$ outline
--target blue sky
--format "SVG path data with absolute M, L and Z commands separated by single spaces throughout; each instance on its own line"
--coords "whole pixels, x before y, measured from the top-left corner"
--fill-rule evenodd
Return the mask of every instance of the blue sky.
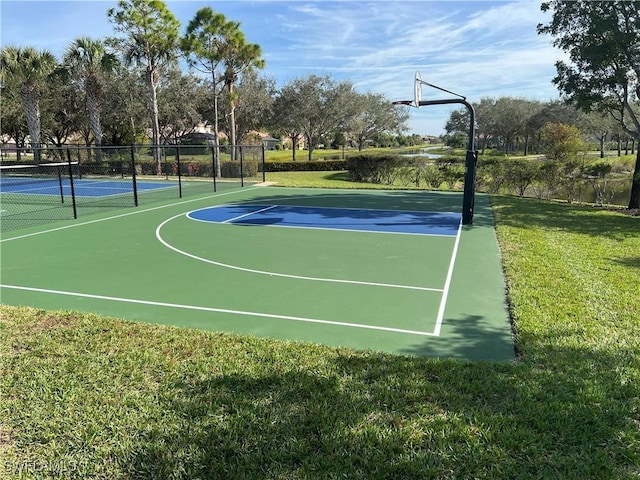
M 200 1 L 165 1 L 184 29 L 199 7 L 208 6 L 223 13 L 229 20 L 239 21 L 249 42 L 260 44 L 267 64 L 263 74 L 275 79 L 278 86 L 310 74 L 327 74 L 337 80 L 350 80 L 358 91 L 382 93 L 391 100 L 413 99 L 414 74 L 419 69 L 424 80 L 463 95 L 472 103 L 486 97 L 510 96 L 543 101 L 558 99 L 558 91 L 550 82 L 555 74 L 555 61 L 565 58 L 564 54 L 551 46 L 551 37 L 536 35 L 536 24 L 550 20 L 550 13 L 541 13 L 539 1 L 398 1 L 250 0 Z M 49 50 L 60 58 L 66 47 L 78 36 L 101 38 L 114 34 L 106 10 L 117 5 L 117 1 L 62 1 L 0 0 L 1 45 L 31 46 Z M 411 110 L 410 130 L 422 134 L 440 134 L 454 106 L 434 106 Z M 443 94 L 424 87 L 423 98 L 443 98 Z

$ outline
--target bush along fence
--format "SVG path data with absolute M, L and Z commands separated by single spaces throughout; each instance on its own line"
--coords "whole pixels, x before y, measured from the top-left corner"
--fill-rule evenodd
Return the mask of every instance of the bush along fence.
M 610 204 L 627 205 L 629 200 L 632 167 L 614 166 L 602 160 L 588 162 L 584 160 L 558 161 L 543 159 L 502 158 L 496 159 L 479 159 L 475 190 L 496 194 L 500 193 L 535 197 L 541 199 L 560 199 L 570 203 L 583 201 L 600 205 Z M 408 157 L 396 154 L 382 155 L 359 154 L 348 157 L 347 162 L 348 176 L 351 181 L 407 187 L 455 190 L 462 188 L 464 179 L 464 161 L 463 157 L 445 156 L 433 159 L 422 156 Z
M 154 202 L 174 199 L 257 183 L 265 181 L 264 150 L 261 146 L 228 146 L 217 149 L 207 146 L 167 146 L 130 145 L 120 147 L 93 147 L 73 146 L 33 149 L 16 149 L 0 152 L 0 202 L 2 206 L 0 229 L 6 231 L 67 219 L 74 219 L 90 214 L 110 209 L 143 205 Z

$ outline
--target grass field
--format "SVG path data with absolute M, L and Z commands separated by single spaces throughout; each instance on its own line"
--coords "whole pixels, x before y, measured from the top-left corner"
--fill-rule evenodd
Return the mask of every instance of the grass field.
M 594 208 L 507 197 L 492 197 L 520 359 L 516 362 L 495 364 L 419 358 L 155 326 L 69 312 L 52 312 L 2 306 L 0 328 L 0 467 L 5 469 L 3 478 L 417 478 L 451 479 L 490 478 L 634 479 L 640 476 L 640 219 Z

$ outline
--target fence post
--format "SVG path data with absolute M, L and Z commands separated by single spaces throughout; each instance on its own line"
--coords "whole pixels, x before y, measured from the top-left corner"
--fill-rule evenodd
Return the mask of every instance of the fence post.
M 241 187 L 244 187 L 244 175 L 243 171 L 244 155 L 243 147 L 241 146 L 239 146 L 240 152 L 240 171 L 241 183 Z
M 212 172 L 213 182 L 214 192 L 218 191 L 217 190 L 216 179 L 216 149 L 215 145 L 213 149 L 212 147 Z
M 73 218 L 77 220 L 77 210 L 75 192 L 73 179 L 73 175 L 71 157 L 71 153 L 69 149 L 66 150 L 67 156 L 68 168 L 69 172 L 70 186 L 72 200 Z
M 138 207 L 138 200 L 137 183 L 136 172 L 135 153 L 134 146 L 132 143 L 130 146 L 131 159 L 132 175 L 133 190 L 134 198 L 134 203 L 135 207 Z
M 180 154 L 180 145 L 176 145 L 176 159 L 178 176 L 179 198 L 182 198 L 181 169 Z
M 265 157 L 266 155 L 265 150 L 265 146 L 263 142 L 262 147 L 262 181 L 263 183 L 266 182 L 266 178 L 265 161 Z

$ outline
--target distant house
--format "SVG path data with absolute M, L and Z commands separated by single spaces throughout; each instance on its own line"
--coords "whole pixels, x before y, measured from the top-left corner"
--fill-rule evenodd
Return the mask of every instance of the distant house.
M 258 139 L 262 144 L 266 150 L 275 150 L 278 144 L 282 145 L 282 140 L 271 137 L 268 133 L 259 131 L 250 131 L 249 136 L 254 138 L 257 142 Z
M 261 137 L 261 140 L 266 150 L 274 150 L 276 149 L 276 145 L 281 144 L 280 140 L 267 135 L 268 136 Z
M 17 155 L 17 145 L 14 139 L 8 135 L 4 134 L 0 136 L 0 158 L 10 155 Z
M 297 149 L 298 150 L 304 150 L 306 147 L 306 137 L 303 135 L 298 135 L 296 143 Z M 292 148 L 292 138 L 288 136 L 284 137 L 282 142 L 286 147 L 288 149 Z

